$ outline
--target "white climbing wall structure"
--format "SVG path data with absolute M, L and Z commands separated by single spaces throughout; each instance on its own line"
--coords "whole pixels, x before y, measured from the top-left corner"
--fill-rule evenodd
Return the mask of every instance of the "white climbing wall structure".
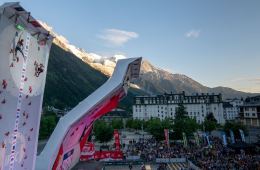
M 39 128 L 42 104 L 47 68 L 48 57 L 53 37 L 26 11 L 17 3 L 5 3 L 0 8 L 0 170 L 4 170 L 8 169 L 13 170 L 28 169 L 26 170 L 35 169 L 35 163 L 38 139 Z
M 141 62 L 142 58 L 130 58 L 126 59 L 118 60 L 112 76 L 100 87 L 76 106 L 73 109 L 60 119 L 57 125 L 49 139 L 43 150 L 37 158 L 36 166 L 36 170 L 68 170 L 72 168 L 79 160 L 83 147 L 87 140 L 94 122 L 101 117 L 113 109 L 117 107 L 119 101 L 127 95 L 127 91 L 131 82 L 135 79 L 139 77 Z

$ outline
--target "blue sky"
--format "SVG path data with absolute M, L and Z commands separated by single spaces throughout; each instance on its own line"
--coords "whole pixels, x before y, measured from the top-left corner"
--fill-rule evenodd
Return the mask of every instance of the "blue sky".
M 109 0 L 83 0 L 79 1 L 59 0 L 25 0 L 20 2 L 25 8 L 31 12 L 34 17 L 47 23 L 53 27 L 56 32 L 66 37 L 70 43 L 83 48 L 87 51 L 103 55 L 123 54 L 129 57 L 135 57 L 142 56 L 156 66 L 172 72 L 184 74 L 209 87 L 224 86 L 230 87 L 239 90 L 253 92 L 260 92 L 260 0 L 199 0 L 195 1 L 189 0 Z M 1 4 L 5 1 L 0 0 Z

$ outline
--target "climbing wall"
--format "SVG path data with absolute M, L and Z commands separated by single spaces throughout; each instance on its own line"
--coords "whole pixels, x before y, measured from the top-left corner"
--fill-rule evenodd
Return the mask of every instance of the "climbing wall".
M 40 44 L 38 39 L 30 32 L 26 29 L 18 29 L 12 19 L 2 15 L 0 17 L 0 170 L 7 169 L 13 169 L 17 170 L 22 169 L 34 169 L 38 138 L 40 118 L 41 114 L 42 102 L 45 83 L 48 55 L 50 47 L 50 44 Z M 17 44 L 22 41 L 21 51 L 17 50 Z M 42 65 L 41 68 L 38 66 Z

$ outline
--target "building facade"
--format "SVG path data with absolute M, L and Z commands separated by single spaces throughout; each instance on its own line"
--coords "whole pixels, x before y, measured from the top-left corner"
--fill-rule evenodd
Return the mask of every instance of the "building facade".
M 176 94 L 170 93 L 172 94 L 166 94 L 154 96 L 138 96 L 134 98 L 133 111 L 133 119 L 148 120 L 152 118 L 159 118 L 162 120 L 166 118 L 175 118 L 176 107 L 177 108 L 179 104 L 183 104 L 185 107 L 189 117 L 196 119 L 197 123 L 201 123 L 204 122 L 205 117 L 212 112 L 218 123 L 224 124 L 225 122 L 223 111 L 223 105 L 222 98 L 221 94 L 215 95 L 217 94 L 206 94 L 186 95 L 184 91 L 183 93 Z
M 240 120 L 244 125 L 249 126 L 260 127 L 260 96 L 256 96 L 254 97 L 250 97 L 245 99 L 244 103 L 240 108 Z
M 239 119 L 240 108 L 243 104 L 243 99 L 239 99 L 235 98 L 233 99 L 226 99 L 224 103 L 223 101 L 223 103 L 224 119 L 228 121 L 237 120 Z

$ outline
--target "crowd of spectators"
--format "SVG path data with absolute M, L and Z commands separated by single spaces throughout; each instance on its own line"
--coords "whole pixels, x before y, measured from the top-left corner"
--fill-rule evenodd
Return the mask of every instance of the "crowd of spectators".
M 222 140 L 218 138 L 210 138 L 211 144 L 212 145 L 208 145 L 207 141 L 205 140 L 200 143 L 200 145 L 196 145 L 195 142 L 190 142 L 188 147 L 184 147 L 182 143 L 172 143 L 169 148 L 164 142 L 157 142 L 153 137 L 148 139 L 140 139 L 137 141 L 134 140 L 130 142 L 126 151 L 126 156 L 140 156 L 140 159 L 147 162 L 154 162 L 158 158 L 186 158 L 202 169 L 221 170 L 227 169 L 256 170 L 260 169 L 260 157 L 259 153 L 252 153 L 241 150 L 238 152 L 228 147 L 223 145 Z

